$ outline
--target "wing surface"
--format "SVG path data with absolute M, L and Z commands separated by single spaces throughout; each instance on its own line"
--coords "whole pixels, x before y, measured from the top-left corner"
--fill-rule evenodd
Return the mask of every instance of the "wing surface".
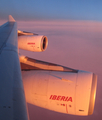
M 22 81 L 20 66 L 19 62 L 18 53 L 17 32 L 17 25 L 15 21 L 12 17 L 13 16 L 9 16 L 9 21 L 0 27 L 0 120 L 28 120 L 28 118 L 26 106 L 24 91 Z

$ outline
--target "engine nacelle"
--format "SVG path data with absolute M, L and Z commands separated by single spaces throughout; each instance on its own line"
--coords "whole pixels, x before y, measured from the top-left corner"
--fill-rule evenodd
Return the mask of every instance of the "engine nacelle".
M 47 47 L 48 43 L 48 40 L 46 36 L 38 35 L 21 35 L 19 36 L 18 37 L 18 46 L 21 50 L 22 49 L 30 51 L 37 52 L 45 51 Z
M 22 71 L 22 74 L 24 87 L 26 99 L 27 102 L 31 104 L 35 105 L 51 110 L 63 113 L 77 115 L 82 115 L 87 116 L 85 115 L 90 115 L 93 113 L 95 101 L 96 87 L 97 83 L 97 79 L 96 75 L 90 72 L 82 71 L 72 72 L 50 71 L 44 71 L 40 70 L 40 71 L 35 70 L 33 71 Z

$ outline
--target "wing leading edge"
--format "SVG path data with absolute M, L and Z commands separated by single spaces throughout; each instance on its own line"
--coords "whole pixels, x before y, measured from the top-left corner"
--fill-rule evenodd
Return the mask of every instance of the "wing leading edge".
M 22 81 L 20 66 L 19 61 L 18 52 L 18 48 L 17 37 L 18 39 L 17 32 L 17 25 L 15 21 L 12 17 L 13 16 L 9 16 L 9 21 L 0 27 L 0 120 L 20 120 L 28 120 L 28 116 L 26 106 L 24 91 Z

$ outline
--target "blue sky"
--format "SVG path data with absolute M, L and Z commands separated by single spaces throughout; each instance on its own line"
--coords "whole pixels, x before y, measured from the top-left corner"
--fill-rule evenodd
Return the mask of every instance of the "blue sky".
M 15 19 L 25 20 L 29 20 L 38 19 L 42 20 L 43 19 L 58 19 L 75 20 L 89 20 L 102 21 L 102 0 L 0 0 L 0 19 L 7 19 L 7 17 L 10 13 Z

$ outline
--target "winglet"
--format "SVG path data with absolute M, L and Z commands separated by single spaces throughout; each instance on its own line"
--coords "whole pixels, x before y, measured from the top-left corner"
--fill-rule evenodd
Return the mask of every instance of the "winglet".
M 15 22 L 15 20 L 10 14 L 9 16 L 9 20 L 7 21 L 11 22 Z

